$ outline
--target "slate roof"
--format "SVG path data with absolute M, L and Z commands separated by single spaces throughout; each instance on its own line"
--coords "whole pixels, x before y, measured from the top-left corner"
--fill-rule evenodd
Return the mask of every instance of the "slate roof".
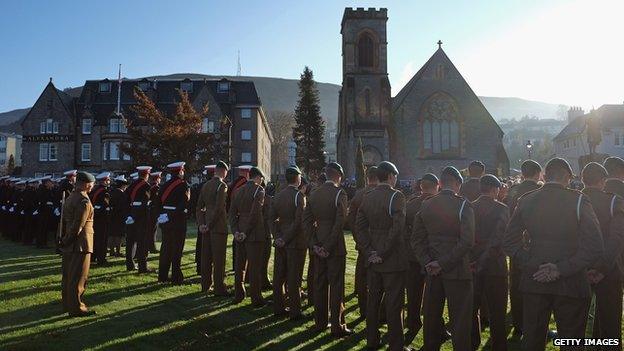
M 563 140 L 569 137 L 583 133 L 586 128 L 586 124 L 588 119 L 593 116 L 598 117 L 602 130 L 608 130 L 615 127 L 624 127 L 624 105 L 620 104 L 606 104 L 591 112 L 581 116 L 579 116 L 572 120 L 569 124 L 565 126 L 559 134 L 553 138 L 553 141 Z

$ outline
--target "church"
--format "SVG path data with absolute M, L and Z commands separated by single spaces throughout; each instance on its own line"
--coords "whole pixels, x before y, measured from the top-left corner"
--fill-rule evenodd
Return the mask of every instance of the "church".
M 364 164 L 372 165 L 384 160 L 390 160 L 398 166 L 401 180 L 409 180 L 417 178 L 428 172 L 439 174 L 442 168 L 450 164 L 464 170 L 472 160 L 481 160 L 486 166 L 486 172 L 505 176 L 509 170 L 509 161 L 502 142 L 504 133 L 453 64 L 442 48 L 442 42 L 438 41 L 438 48 L 431 57 L 395 97 L 391 97 L 391 90 L 387 69 L 387 9 L 346 8 L 341 22 L 343 80 L 339 98 L 339 114 L 337 132 L 337 159 L 345 169 L 346 177 L 354 177 L 356 153 L 359 140 L 363 143 Z

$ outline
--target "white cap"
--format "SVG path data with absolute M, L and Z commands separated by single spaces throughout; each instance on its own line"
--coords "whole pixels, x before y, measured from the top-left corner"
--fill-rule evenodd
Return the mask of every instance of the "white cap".
M 167 168 L 174 170 L 175 169 L 179 169 L 184 167 L 186 162 L 180 161 L 178 162 L 171 163 L 167 165 Z
M 253 166 L 249 165 L 243 165 L 236 167 L 240 170 L 245 170 L 249 171 Z
M 7 175 L 5 176 L 0 177 L 0 180 L 6 180 L 12 177 L 8 175 Z
M 52 180 L 52 176 L 50 175 L 46 176 L 43 177 L 39 179 L 43 181 L 49 180 Z
M 135 173 L 130 174 L 130 178 L 133 179 L 139 178 L 138 177 L 138 172 L 133 172 Z
M 77 173 L 77 170 L 73 169 L 75 170 L 69 170 L 63 173 L 63 175 L 67 176 L 71 176 L 74 175 L 74 177 Z
M 163 174 L 162 173 L 161 171 L 156 171 L 158 172 L 154 172 L 150 173 L 150 176 L 153 177 L 159 177 Z
M 22 185 L 26 184 L 26 181 L 25 180 L 21 180 L 21 181 L 16 182 L 16 185 Z
M 96 179 L 99 180 L 110 179 L 111 173 L 109 172 L 103 172 L 97 175 L 96 174 Z
M 115 181 L 120 181 L 125 182 L 128 180 L 124 177 L 126 176 L 122 174 L 118 176 L 113 179 Z
M 137 166 L 136 169 L 137 171 L 142 172 L 148 172 L 153 168 L 150 166 Z
M 208 165 L 204 166 L 204 169 L 208 170 L 210 169 L 214 169 L 216 168 L 216 164 L 211 164 L 213 165 Z
M 33 178 L 28 181 L 29 185 L 31 183 L 37 183 L 41 180 L 38 178 Z

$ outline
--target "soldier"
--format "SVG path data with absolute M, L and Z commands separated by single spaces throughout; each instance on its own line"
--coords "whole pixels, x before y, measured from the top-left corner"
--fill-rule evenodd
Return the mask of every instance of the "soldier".
M 542 168 L 538 162 L 531 160 L 526 160 L 521 164 L 522 182 L 512 187 L 509 191 L 506 203 L 511 214 L 516 207 L 519 198 L 529 192 L 539 189 L 541 186 L 539 183 L 542 177 Z M 522 336 L 522 313 L 523 309 L 522 298 L 522 294 L 519 290 L 519 285 L 521 277 L 521 271 L 519 265 L 515 264 L 514 260 L 510 259 L 511 268 L 510 281 L 510 296 L 512 323 L 514 329 L 513 334 L 517 336 Z
M 419 264 L 418 259 L 415 255 L 412 250 L 408 250 L 409 269 L 407 272 L 406 282 L 407 302 L 407 311 L 406 326 L 408 330 L 405 336 L 405 344 L 410 345 L 422 327 L 421 316 L 421 309 L 425 276 L 423 267 Z M 438 193 L 439 185 L 439 181 L 438 177 L 430 173 L 426 173 L 420 180 L 414 183 L 419 184 L 419 191 L 414 193 L 417 196 L 411 196 L 406 205 L 406 215 L 405 242 L 409 244 L 410 235 L 413 229 L 414 220 L 421 207 L 423 202 L 430 198 Z M 444 327 L 444 322 L 441 318 L 441 329 L 444 341 L 450 337 Z
M 160 184 L 162 177 L 162 172 L 151 172 L 149 181 L 150 185 L 150 198 L 151 200 L 149 208 L 149 216 L 148 239 L 148 248 L 150 253 L 154 254 L 159 252 L 156 248 L 155 241 L 156 243 L 157 225 L 157 219 L 159 215 L 158 210 L 158 201 L 154 201 L 157 197 L 157 195 L 160 190 Z
M 360 248 L 358 234 L 356 228 L 356 217 L 359 209 L 366 194 L 373 190 L 379 183 L 376 172 L 377 168 L 376 166 L 370 166 L 366 171 L 366 187 L 358 190 L 352 199 L 349 205 L 348 216 L 348 221 L 353 234 L 353 238 L 356 244 L 355 247 L 358 253 L 355 270 L 355 280 L 354 284 L 358 302 L 361 317 L 365 319 L 366 315 L 367 297 L 368 293 L 366 268 L 368 265 L 368 258 L 365 252 L 361 252 Z
M 82 300 L 86 287 L 90 263 L 90 257 L 93 252 L 93 222 L 94 210 L 88 196 L 96 179 L 91 174 L 84 172 L 77 172 L 75 188 L 65 202 L 63 206 L 63 217 L 61 242 L 62 258 L 62 301 L 64 311 L 74 318 L 96 314 L 94 310 L 89 310 Z
M 624 206 L 622 198 L 617 195 L 604 192 L 603 189 L 608 176 L 607 171 L 602 165 L 591 161 L 584 168 L 582 172 L 582 179 L 585 186 L 582 192 L 588 196 L 599 222 L 602 232 L 605 251 L 604 256 L 587 272 L 587 276 L 594 289 L 596 296 L 595 304 L 596 309 L 593 327 L 593 338 L 621 340 L 622 304 L 622 275 L 624 271 L 624 265 L 622 259 L 622 254 L 624 247 Z M 610 348 L 621 350 L 621 346 Z
M 305 209 L 304 222 L 315 258 L 314 283 L 314 303 L 315 325 L 318 332 L 327 329 L 328 313 L 328 304 L 331 312 L 330 322 L 332 335 L 338 338 L 350 335 L 354 333 L 346 327 L 344 316 L 344 280 L 346 260 L 346 249 L 343 231 L 343 227 L 347 218 L 348 207 L 346 194 L 339 186 L 344 175 L 342 166 L 335 162 L 330 162 L 326 168 L 327 181 L 315 189 L 310 195 L 309 204 Z
M 480 161 L 475 160 L 470 163 L 468 167 L 469 179 L 464 182 L 461 186 L 459 193 L 459 195 L 467 199 L 472 202 L 476 200 L 480 195 L 480 178 L 484 175 L 485 171 L 485 165 Z
M 523 333 L 522 344 L 524 350 L 544 350 L 549 319 L 553 312 L 557 323 L 559 338 L 583 338 L 587 319 L 591 293 L 590 285 L 586 278 L 585 270 L 602 257 L 603 247 L 600 228 L 595 214 L 587 196 L 577 191 L 565 188 L 572 178 L 572 171 L 566 160 L 559 158 L 552 158 L 547 164 L 545 170 L 545 184 L 541 188 L 521 197 L 509 223 L 504 240 L 503 247 L 506 253 L 520 265 L 522 272 L 520 290 L 523 294 Z M 524 240 L 525 230 L 529 240 Z
M 171 283 L 178 285 L 183 283 L 184 278 L 181 268 L 181 260 L 183 253 L 187 227 L 186 222 L 186 218 L 190 197 L 190 188 L 188 183 L 184 180 L 185 170 L 185 162 L 175 162 L 166 166 L 171 177 L 168 181 L 164 183 L 158 195 L 157 201 L 161 204 L 158 222 L 161 226 L 162 234 L 161 251 L 159 259 L 158 281 L 163 282 L 168 280 L 169 267 L 171 267 Z
M 37 218 L 38 212 L 37 210 L 39 203 L 38 204 L 37 188 L 39 184 L 39 179 L 32 179 L 26 182 L 26 187 L 24 191 L 23 202 L 23 206 L 20 213 L 23 223 L 23 233 L 22 240 L 24 245 L 32 245 L 38 230 L 37 225 L 38 223 Z
M 36 244 L 38 248 L 47 248 L 47 241 L 50 232 L 55 231 L 56 227 L 55 226 L 54 215 L 55 195 L 53 190 L 54 184 L 50 175 L 45 177 L 41 178 L 42 183 L 40 186 L 38 193 L 39 201 L 39 205 L 37 210 L 38 214 L 38 222 L 39 222 L 36 240 Z
M 262 291 L 272 290 L 273 286 L 268 275 L 268 269 L 272 248 L 271 242 L 273 233 L 272 232 L 272 227 L 269 223 L 269 216 L 273 201 L 273 198 L 275 194 L 275 187 L 271 182 L 267 185 L 264 181 L 261 185 L 265 190 L 265 197 L 263 207 L 263 217 L 265 233 L 265 243 L 263 251 L 262 272 Z M 249 283 L 247 279 L 245 283 Z
M 107 243 L 110 227 L 110 194 L 109 190 L 110 184 L 110 172 L 102 172 L 95 177 L 98 184 L 95 186 L 90 194 L 90 199 L 94 209 L 94 251 L 92 256 L 92 260 L 97 262 L 98 265 L 103 265 L 107 264 L 106 256 L 107 250 Z
M 136 270 L 137 267 L 134 262 L 135 255 L 138 262 L 138 268 L 139 273 L 147 273 L 153 271 L 147 267 L 148 244 L 149 210 L 150 193 L 149 191 L 150 187 L 147 181 L 151 170 L 151 166 L 137 166 L 137 179 L 125 190 L 129 204 L 129 214 L 125 221 L 127 233 L 126 234 L 126 267 L 128 271 Z
M 214 168 L 214 176 L 203 185 L 198 198 L 196 209 L 196 218 L 201 238 L 201 256 L 200 260 L 201 266 L 201 280 L 202 292 L 207 292 L 214 283 L 214 294 L 217 296 L 229 296 L 225 282 L 225 271 L 227 240 L 228 233 L 226 203 L 228 187 L 224 181 L 230 168 L 224 161 L 218 161 Z
M 505 317 L 507 305 L 508 281 L 508 273 L 506 257 L 501 248 L 502 241 L 509 218 L 509 212 L 507 206 L 497 200 L 502 184 L 494 175 L 487 174 L 480 178 L 481 196 L 472 203 L 475 219 L 475 245 L 471 253 L 471 268 L 473 272 L 474 295 L 472 344 L 475 351 L 480 347 L 482 326 L 479 319 L 479 309 L 483 303 L 487 304 L 487 309 L 481 309 L 481 314 L 488 312 L 488 319 L 490 326 L 490 333 L 491 349 L 495 351 L 507 351 Z
M 301 184 L 301 172 L 297 166 L 286 168 L 285 175 L 288 186 L 283 189 L 275 196 L 270 210 L 269 221 L 273 227 L 274 245 L 275 249 L 273 279 L 273 294 L 274 314 L 279 315 L 284 315 L 288 313 L 291 319 L 297 319 L 302 317 L 301 308 L 301 284 L 308 240 L 303 230 L 302 223 L 303 213 L 306 205 L 305 196 L 297 190 Z M 284 289 L 286 285 L 288 294 L 288 311 L 284 306 Z
M 129 203 L 127 195 L 125 191 L 128 186 L 128 182 L 123 174 L 114 179 L 115 186 L 112 186 L 110 190 L 110 228 L 108 241 L 108 245 L 110 256 L 121 257 L 121 239 L 124 235 L 125 231 L 125 221 L 129 213 Z
M 19 242 L 24 241 L 24 228 L 25 226 L 24 211 L 26 196 L 26 180 L 21 180 L 16 183 L 16 191 L 14 194 L 12 211 L 13 217 L 12 221 L 15 221 L 14 241 Z
M 453 349 L 459 351 L 471 349 L 471 326 L 473 289 L 472 276 L 469 265 L 469 255 L 474 243 L 474 214 L 469 201 L 457 194 L 463 180 L 461 174 L 456 168 L 449 166 L 442 171 L 440 181 L 442 191 L 422 203 L 420 211 L 415 217 L 411 239 L 411 246 L 421 265 L 424 266 L 427 274 L 425 286 L 423 306 L 424 318 L 424 351 L 439 350 L 442 331 L 440 323 L 444 306 L 445 297 L 448 302 L 449 315 L 452 328 L 452 341 Z
M 235 290 L 234 303 L 240 303 L 245 297 L 244 279 L 246 272 L 250 275 L 249 281 L 252 306 L 259 307 L 266 304 L 262 296 L 262 272 L 263 252 L 266 239 L 262 209 L 264 202 L 265 191 L 260 185 L 265 177 L 258 167 L 252 167 L 249 172 L 249 181 L 237 190 L 232 201 L 229 215 L 230 223 L 237 245 L 235 268 Z
M 409 267 L 405 240 L 403 232 L 405 221 L 405 196 L 398 190 L 394 189 L 399 173 L 395 165 L 387 161 L 383 161 L 378 166 L 376 171 L 380 184 L 367 193 L 356 217 L 356 230 L 361 251 L 367 258 L 367 278 L 368 292 L 366 321 L 367 329 L 367 347 L 372 348 L 380 347 L 379 322 L 379 312 L 382 296 L 385 298 L 385 313 L 388 326 L 389 350 L 402 350 L 404 343 L 402 313 L 404 303 L 405 283 L 405 273 Z
M 604 166 L 608 172 L 609 178 L 606 182 L 604 191 L 611 193 L 616 194 L 624 198 L 624 160 L 618 157 L 608 157 L 604 162 Z

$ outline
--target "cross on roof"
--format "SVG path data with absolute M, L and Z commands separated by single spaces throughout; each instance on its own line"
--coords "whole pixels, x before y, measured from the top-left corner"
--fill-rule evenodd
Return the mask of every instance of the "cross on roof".
M 438 43 L 439 47 L 440 49 L 443 43 L 441 40 L 438 40 L 437 45 Z

